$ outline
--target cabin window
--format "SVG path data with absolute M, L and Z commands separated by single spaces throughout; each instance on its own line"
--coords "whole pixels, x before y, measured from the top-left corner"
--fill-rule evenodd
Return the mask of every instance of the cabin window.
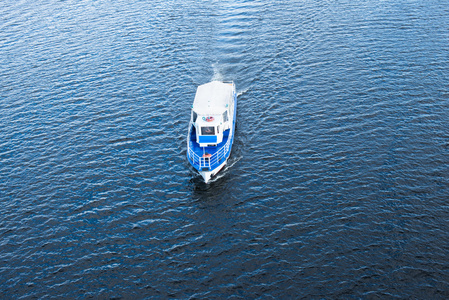
M 226 122 L 228 121 L 228 114 L 227 109 L 223 114 L 223 121 Z
M 197 113 L 194 111 L 192 111 L 192 116 L 193 122 L 196 122 L 197 117 Z
M 210 126 L 206 127 L 201 127 L 201 135 L 215 135 L 215 128 L 213 126 Z

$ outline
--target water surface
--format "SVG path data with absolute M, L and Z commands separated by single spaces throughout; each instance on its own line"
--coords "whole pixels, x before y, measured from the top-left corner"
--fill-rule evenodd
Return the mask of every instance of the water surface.
M 2 298 L 229 298 L 395 298 L 448 299 L 449 295 L 449 270 L 447 262 L 449 247 L 448 201 L 449 191 L 449 1 L 311 1 L 54 1 L 5 1 L 0 3 L 0 286 Z M 228 167 L 208 186 L 190 167 L 186 158 L 186 133 L 196 87 L 213 79 L 235 81 L 239 96 L 236 137 Z

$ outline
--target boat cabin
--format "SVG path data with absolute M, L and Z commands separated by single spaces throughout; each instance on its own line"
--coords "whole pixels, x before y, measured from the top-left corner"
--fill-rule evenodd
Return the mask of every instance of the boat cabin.
M 215 146 L 223 141 L 223 132 L 231 128 L 231 120 L 233 105 L 233 87 L 226 83 L 215 81 L 209 83 L 199 86 L 197 91 L 192 109 L 191 121 L 195 127 L 196 133 L 196 142 L 202 147 Z

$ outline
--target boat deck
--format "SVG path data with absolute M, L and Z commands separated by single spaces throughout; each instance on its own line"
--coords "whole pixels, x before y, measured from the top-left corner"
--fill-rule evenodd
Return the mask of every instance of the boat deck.
M 188 147 L 188 158 L 190 162 L 194 168 L 201 172 L 213 172 L 220 168 L 225 164 L 228 157 L 230 153 L 232 145 L 233 137 L 232 131 L 230 129 L 223 132 L 223 141 L 216 146 L 206 147 L 201 147 L 196 141 L 196 132 L 193 126 L 191 126 L 189 134 Z
M 205 147 L 200 147 L 198 143 L 196 141 L 196 129 L 195 131 L 193 124 L 190 129 L 190 142 L 191 148 L 194 152 L 196 154 L 200 157 L 202 158 L 203 154 L 208 154 L 213 155 L 221 149 L 228 142 L 230 131 L 230 129 L 224 131 L 223 134 L 223 139 L 221 143 L 217 144 L 217 146 Z

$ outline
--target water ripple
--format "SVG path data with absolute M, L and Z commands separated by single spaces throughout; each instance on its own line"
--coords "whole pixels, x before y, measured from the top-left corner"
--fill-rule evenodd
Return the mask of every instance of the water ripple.
M 448 13 L 446 1 L 353 2 L 315 1 L 215 1 L 200 4 L 189 1 L 126 1 L 48 1 L 31 4 L 24 1 L 1 3 L 0 44 L 0 216 L 1 290 L 4 299 L 31 298 L 286 298 L 448 298 L 447 250 L 449 245 L 446 198 L 449 193 L 448 150 Z M 227 167 L 206 186 L 186 161 L 185 137 L 196 86 L 212 79 L 236 81 L 239 102 L 235 143 Z

